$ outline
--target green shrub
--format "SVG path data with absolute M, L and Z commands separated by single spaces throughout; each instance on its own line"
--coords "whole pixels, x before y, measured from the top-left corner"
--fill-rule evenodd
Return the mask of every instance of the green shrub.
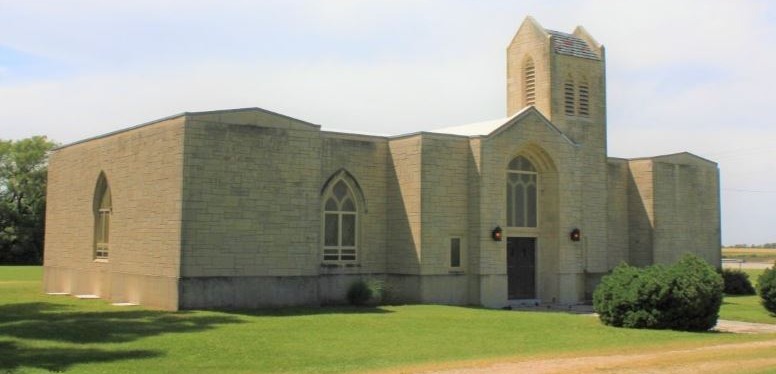
M 763 306 L 770 312 L 776 316 L 776 262 L 773 266 L 765 270 L 758 278 L 758 289 Z
M 358 305 L 356 306 L 366 305 L 372 297 L 372 291 L 364 280 L 358 280 L 351 284 L 348 290 L 346 295 L 348 302 L 352 305 Z
M 673 266 L 654 265 L 644 268 L 639 268 L 623 264 L 615 268 L 611 274 L 604 277 L 594 293 L 593 301 L 595 309 L 603 323 L 614 326 L 636 328 L 668 329 L 692 331 L 704 331 L 713 327 L 716 323 L 722 300 L 723 282 L 721 277 L 712 266 L 696 256 L 687 254 Z
M 721 273 L 724 284 L 724 293 L 730 295 L 755 295 L 755 290 L 749 278 L 748 274 L 740 270 L 728 269 L 723 269 Z
M 367 280 L 359 280 L 351 284 L 346 295 L 348 302 L 352 305 L 364 305 L 371 304 L 375 305 L 384 302 L 388 297 L 389 289 L 383 281 L 372 279 Z
M 384 281 L 379 280 L 375 279 L 368 279 L 366 283 L 371 292 L 371 299 L 368 301 L 373 304 L 381 304 L 385 302 L 389 297 L 390 292 L 389 288 Z

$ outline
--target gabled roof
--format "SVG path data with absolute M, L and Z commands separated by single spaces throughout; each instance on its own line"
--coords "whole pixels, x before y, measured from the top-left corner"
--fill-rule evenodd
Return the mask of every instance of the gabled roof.
M 465 136 L 471 137 L 490 136 L 498 134 L 510 126 L 518 122 L 522 119 L 530 115 L 537 115 L 547 127 L 565 139 L 570 144 L 577 145 L 558 128 L 553 124 L 533 106 L 529 106 L 509 117 L 499 119 L 480 122 L 464 125 L 445 128 L 430 131 L 428 132 L 435 133 Z
M 517 36 L 526 31 L 530 30 L 542 37 L 551 39 L 553 53 L 595 60 L 601 60 L 601 55 L 603 48 L 582 26 L 577 26 L 573 33 L 568 33 L 547 29 L 542 26 L 532 16 L 527 16 L 513 38 L 512 43 L 514 43 Z
M 302 120 L 282 114 L 257 107 L 248 107 L 246 108 L 229 109 L 194 112 L 186 112 L 172 117 L 183 116 L 192 118 L 199 117 L 205 117 L 214 115 L 219 116 L 223 116 L 227 119 L 230 114 L 247 113 L 265 114 L 286 120 L 293 121 L 300 124 L 308 126 L 312 128 L 319 128 L 322 126 Z M 169 119 L 169 117 L 164 119 Z
M 629 161 L 649 160 L 656 161 L 664 161 L 672 163 L 679 163 L 698 162 L 710 164 L 717 165 L 717 163 L 711 160 L 705 158 L 686 151 L 669 154 L 659 155 L 647 157 L 630 158 Z
M 315 124 L 271 111 L 256 107 L 243 108 L 194 112 L 185 112 L 165 117 L 114 131 L 84 139 L 63 145 L 53 149 L 57 150 L 75 145 L 125 132 L 182 117 L 205 117 L 214 115 L 219 116 L 226 116 L 233 114 L 250 112 L 270 115 L 290 121 L 296 122 L 304 126 L 307 126 L 313 129 L 317 129 L 321 126 Z

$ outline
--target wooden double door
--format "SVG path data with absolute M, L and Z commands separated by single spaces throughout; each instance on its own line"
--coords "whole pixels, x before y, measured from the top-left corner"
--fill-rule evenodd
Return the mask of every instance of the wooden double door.
M 507 237 L 507 265 L 508 287 L 508 299 L 536 299 L 536 238 L 528 237 Z

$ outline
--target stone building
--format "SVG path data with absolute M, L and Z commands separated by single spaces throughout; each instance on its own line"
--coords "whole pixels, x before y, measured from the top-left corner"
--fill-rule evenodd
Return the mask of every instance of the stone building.
M 622 261 L 640 265 L 674 262 L 683 252 L 694 252 L 717 266 L 720 259 L 719 171 L 715 163 L 688 153 L 633 159 L 607 157 L 606 135 L 605 49 L 580 26 L 570 34 L 544 29 L 530 17 L 525 20 L 507 49 L 507 118 L 441 130 L 388 137 L 332 132 L 307 122 L 256 108 L 180 114 L 64 146 L 50 157 L 44 278 L 46 292 L 96 296 L 115 302 L 136 303 L 169 310 L 217 307 L 264 307 L 342 303 L 348 286 L 357 279 L 385 280 L 395 301 L 479 305 L 498 308 L 516 302 L 576 303 L 588 300 L 600 277 Z

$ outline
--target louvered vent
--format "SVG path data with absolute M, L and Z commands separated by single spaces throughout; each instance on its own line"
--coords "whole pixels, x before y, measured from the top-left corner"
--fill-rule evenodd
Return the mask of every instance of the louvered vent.
M 588 85 L 585 83 L 579 85 L 579 102 L 578 113 L 580 116 L 589 117 L 589 92 Z
M 575 114 L 574 91 L 575 91 L 574 87 L 574 83 L 568 80 L 564 85 L 564 104 L 565 114 L 568 116 L 572 116 Z
M 526 62 L 524 68 L 524 98 L 525 106 L 535 105 L 535 90 L 536 86 L 535 71 L 535 66 L 532 60 L 528 59 Z

